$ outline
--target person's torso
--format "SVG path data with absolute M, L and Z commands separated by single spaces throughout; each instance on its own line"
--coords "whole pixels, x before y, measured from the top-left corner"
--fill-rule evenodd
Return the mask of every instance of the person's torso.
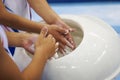
M 28 19 L 31 19 L 32 15 L 31 17 L 31 12 L 30 7 L 27 1 L 28 0 L 2 0 L 3 3 L 7 11 L 11 13 L 15 14 Z M 12 29 L 10 27 L 4 26 L 5 28 L 3 29 L 5 29 L 12 32 L 18 32 L 18 30 Z
M 3 0 L 3 4 L 4 4 L 6 9 L 10 12 L 18 15 L 24 17 L 28 19 L 30 19 L 30 8 L 28 3 L 27 0 Z

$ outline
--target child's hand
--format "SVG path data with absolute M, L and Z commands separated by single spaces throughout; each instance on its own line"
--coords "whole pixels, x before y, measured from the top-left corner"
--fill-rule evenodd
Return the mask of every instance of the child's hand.
M 34 54 L 35 50 L 34 49 L 34 44 L 38 38 L 39 35 L 37 34 L 23 33 L 24 38 L 23 39 L 22 43 L 22 47 L 27 51 L 32 54 Z
M 41 31 L 40 35 L 39 35 L 38 39 L 35 44 L 35 48 L 37 52 L 41 51 L 39 52 L 47 57 L 47 59 L 52 57 L 54 55 L 58 48 L 58 43 L 56 43 L 56 41 L 52 35 L 51 34 L 47 35 L 48 30 L 45 26 Z

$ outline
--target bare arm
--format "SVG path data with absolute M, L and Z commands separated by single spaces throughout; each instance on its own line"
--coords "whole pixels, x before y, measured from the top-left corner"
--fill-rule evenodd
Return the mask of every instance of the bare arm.
M 40 78 L 42 74 L 42 72 L 44 68 L 44 67 L 47 59 L 48 58 L 43 55 L 39 54 L 40 52 L 43 53 L 43 51 L 41 50 L 37 50 L 35 54 L 36 54 L 33 59 L 30 65 L 21 73 L 18 68 L 17 66 L 7 54 L 7 53 L 4 49 L 1 44 L 1 41 L 0 44 L 0 80 L 40 80 Z
M 29 52 L 33 54 L 34 54 L 34 49 L 30 47 L 37 41 L 35 40 L 37 40 L 39 35 L 37 34 L 35 34 L 31 33 L 33 34 L 29 33 L 25 32 L 26 33 L 21 32 L 21 33 L 16 32 L 12 32 L 6 31 L 7 36 L 8 40 L 9 46 L 16 47 L 22 47 Z
M 60 18 L 48 4 L 46 0 L 28 0 L 28 1 L 30 5 L 35 11 L 38 15 L 42 17 L 46 22 L 50 24 L 54 24 L 57 20 L 60 20 Z
M 26 38 L 27 34 L 28 33 L 19 33 L 6 31 L 7 36 L 8 40 L 9 46 L 22 47 L 24 39 Z
M 53 10 L 49 7 L 46 1 L 47 0 L 31 0 L 28 2 L 32 5 L 31 6 L 33 5 L 37 10 L 37 8 L 34 6 L 37 4 L 39 8 L 39 4 L 41 5 L 41 11 L 39 11 L 40 9 L 38 11 L 40 12 L 38 13 L 42 15 L 42 16 L 47 22 L 52 24 L 51 21 L 55 24 L 53 25 L 47 25 L 48 29 L 49 29 L 49 33 L 53 35 L 58 42 L 60 42 L 61 45 L 60 44 L 60 48 L 61 48 L 63 52 L 64 50 L 64 48 L 66 45 L 71 48 L 74 49 L 75 46 L 74 43 L 75 45 L 74 41 L 73 41 L 71 36 L 70 33 L 66 34 L 64 33 L 68 32 L 68 29 L 70 29 L 69 26 L 68 26 L 62 21 L 61 20 Z M 32 21 L 29 20 L 21 17 L 17 15 L 10 13 L 7 11 L 6 10 L 3 4 L 2 5 L 2 0 L 0 0 L 0 24 L 6 25 L 15 29 L 25 30 L 26 31 L 38 33 L 40 32 L 41 28 L 45 26 L 45 24 L 39 23 Z M 58 19 L 59 18 L 59 21 L 54 23 L 54 20 Z M 46 11 L 50 12 L 48 13 L 50 14 L 46 14 Z M 44 6 L 45 8 L 47 10 L 44 10 Z M 62 26 L 61 28 L 57 26 Z M 43 2 L 40 3 L 40 1 L 41 1 Z M 38 5 L 37 2 L 39 2 L 39 3 Z M 51 20 L 52 18 L 53 20 L 53 21 Z M 62 44 L 64 46 L 61 46 Z M 35 3 L 36 1 L 36 4 Z M 64 34 L 66 35 L 63 35 Z
M 3 47 L 1 41 L 0 42 L 0 80 L 23 80 L 23 79 L 19 70 L 16 65 L 12 60 L 7 54 L 7 53 Z
M 64 39 L 63 41 L 65 44 L 62 43 L 60 47 L 64 47 L 67 43 L 67 47 L 69 43 L 71 46 L 68 46 L 72 49 L 74 49 L 76 46 L 74 41 L 73 38 L 69 32 L 73 31 L 73 29 L 65 23 L 64 23 L 57 13 L 53 10 L 47 2 L 46 0 L 28 0 L 28 1 L 30 5 L 35 11 L 38 15 L 42 17 L 48 24 L 54 24 L 58 26 L 59 27 L 63 28 L 63 29 L 68 31 L 68 33 L 62 36 L 65 36 L 62 38 L 66 38 L 66 42 Z M 60 48 L 63 50 L 64 52 L 64 48 Z M 54 37 L 58 40 L 55 35 Z M 61 38 L 60 36 L 59 39 Z
M 28 77 L 27 80 L 39 80 L 42 75 L 43 70 L 46 62 L 48 58 L 52 57 L 55 53 L 55 52 L 58 47 L 58 45 L 52 35 L 48 35 L 46 38 L 47 32 L 47 28 L 43 28 L 40 35 L 39 36 L 35 44 L 35 50 L 36 48 L 35 53 L 35 54 L 30 65 L 29 63 L 29 67 L 26 68 L 23 72 L 23 74 L 27 74 L 28 75 L 24 75 Z M 32 73 L 33 74 L 30 73 L 31 71 Z
M 42 30 L 36 43 L 35 44 L 35 49 L 36 47 L 35 54 L 33 57 L 32 61 L 23 72 L 20 72 L 18 68 L 14 62 L 12 60 L 7 54 L 7 53 L 2 46 L 1 40 L 0 43 L 0 80 L 40 80 L 40 78 L 42 75 L 43 70 L 46 63 L 47 59 L 53 56 L 55 52 L 56 48 L 57 50 L 58 45 L 55 40 L 51 35 L 49 35 L 46 37 L 45 37 L 47 32 L 45 31 L 47 30 Z M 48 46 L 50 45 L 51 47 Z M 8 66 L 9 64 L 9 68 Z
M 28 42 L 32 44 L 35 42 L 38 37 L 38 34 L 33 34 L 25 32 L 26 33 L 21 32 L 21 33 L 16 32 L 12 32 L 6 31 L 7 36 L 9 43 L 8 41 L 9 45 L 9 46 L 22 47 L 23 47 L 24 44 Z
M 41 29 L 43 26 L 42 24 L 32 21 L 29 20 L 14 14 L 10 13 L 7 11 L 6 10 L 2 2 L 2 0 L 0 0 L 0 24 L 1 24 L 12 27 L 13 28 L 22 30 L 31 32 L 35 32 L 39 33 Z

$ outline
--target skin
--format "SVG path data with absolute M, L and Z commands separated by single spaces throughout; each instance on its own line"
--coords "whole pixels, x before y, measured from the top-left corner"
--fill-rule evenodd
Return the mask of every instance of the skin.
M 38 15 L 42 17 L 46 22 L 46 23 L 51 24 L 57 25 L 57 26 L 62 28 L 68 32 L 68 33 L 63 35 L 59 37 L 56 36 L 59 35 L 55 33 L 53 34 L 50 32 L 57 40 L 58 41 L 60 42 L 60 51 L 63 51 L 64 52 L 65 45 L 66 45 L 72 49 L 75 49 L 76 46 L 74 41 L 70 33 L 71 32 L 75 30 L 69 27 L 71 26 L 69 26 L 61 20 L 61 19 L 52 9 L 48 4 L 46 0 L 28 0 L 28 2 L 30 5 Z
M 53 56 L 55 52 L 58 47 L 58 42 L 57 44 L 53 36 L 52 35 L 48 35 L 47 37 L 46 33 L 47 35 L 47 28 L 43 28 L 35 43 L 35 52 L 32 60 L 30 64 L 21 72 L 19 70 L 17 66 L 16 65 L 8 55 L 4 48 L 3 47 L 1 41 L 0 42 L 0 65 L 1 63 L 0 67 L 1 65 L 0 70 L 0 80 L 40 80 L 41 78 L 44 67 L 47 61 L 47 59 L 48 59 Z M 18 43 L 20 42 L 18 41 L 20 40 L 16 39 L 20 37 L 16 37 L 10 41 L 13 46 L 14 45 L 22 45 Z M 15 40 L 14 42 L 16 43 L 14 44 L 13 44 L 12 40 Z M 18 36 L 20 34 L 17 34 L 13 33 Z M 5 67 L 9 65 L 9 68 Z M 6 35 L 9 36 L 9 34 Z M 8 39 L 10 40 L 10 38 Z
M 31 7 L 32 8 L 36 11 L 35 12 L 45 20 L 47 24 L 43 23 L 40 23 L 32 21 L 29 20 L 14 14 L 10 13 L 7 11 L 6 10 L 2 2 L 2 0 L 0 0 L 0 11 L 1 9 L 0 16 L 0 24 L 7 25 L 5 26 L 10 26 L 11 28 L 18 29 L 25 31 L 39 33 L 42 28 L 46 26 L 48 29 L 48 33 L 53 35 L 57 42 L 58 41 L 60 44 L 59 48 L 60 52 L 64 52 L 65 50 L 65 46 L 67 46 L 71 48 L 71 49 L 75 49 L 76 45 L 75 47 L 75 43 L 70 33 L 70 32 L 74 30 L 71 28 L 61 20 L 61 19 L 51 8 L 48 4 L 46 0 L 27 0 Z
M 37 34 L 23 33 L 24 32 L 19 33 L 6 31 L 7 36 L 8 40 L 9 46 L 16 47 L 22 47 L 26 50 L 32 54 L 34 54 L 34 50 L 30 48 L 36 41 L 37 40 L 39 35 Z
M 23 47 L 27 50 L 32 52 L 29 48 L 29 47 L 34 41 L 34 36 L 36 39 L 35 45 L 35 49 L 33 58 L 31 62 L 23 72 L 20 72 L 17 66 L 16 65 L 8 55 L 6 51 L 4 49 L 0 40 L 0 65 L 1 63 L 0 72 L 0 80 L 39 80 L 41 76 L 45 65 L 48 59 L 53 56 L 55 52 L 58 47 L 58 45 L 56 42 L 56 41 L 60 43 L 59 49 L 61 52 L 65 52 L 64 48 L 67 46 L 73 49 L 75 48 L 75 44 L 70 33 L 70 32 L 74 30 L 72 29 L 62 21 L 58 15 L 50 8 L 46 1 L 47 0 L 28 0 L 29 3 L 34 10 L 45 20 L 47 24 L 40 23 L 26 19 L 17 15 L 7 12 L 2 2 L 2 0 L 0 0 L 0 24 L 2 24 L 6 26 L 10 26 L 11 28 L 23 30 L 25 31 L 38 33 L 41 31 L 41 34 L 36 38 L 35 35 L 25 34 L 23 36 L 23 33 L 18 33 L 6 32 L 10 46 L 18 46 Z M 43 27 L 47 27 L 48 29 L 48 33 L 46 29 L 42 30 L 41 30 Z M 9 65 L 9 69 L 5 67 Z M 47 11 L 49 12 L 46 12 Z M 48 13 L 50 14 L 47 14 Z M 53 35 L 50 35 L 51 34 Z

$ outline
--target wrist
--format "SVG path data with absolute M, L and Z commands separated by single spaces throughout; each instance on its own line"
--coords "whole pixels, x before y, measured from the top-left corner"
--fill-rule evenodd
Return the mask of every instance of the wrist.
M 37 57 L 44 59 L 46 61 L 48 59 L 48 55 L 46 54 L 45 50 L 40 47 L 36 47 L 35 49 L 35 53 L 34 56 Z
M 25 32 L 23 33 L 19 34 L 23 36 L 20 37 L 21 45 L 20 43 L 21 46 L 19 47 L 24 47 L 28 42 L 28 40 L 30 36 L 30 34 L 29 34 Z
M 60 17 L 58 16 L 53 16 L 53 18 L 51 14 L 51 18 L 46 20 L 45 21 L 49 24 L 55 24 L 60 21 L 61 21 Z
M 53 24 L 57 24 L 61 22 L 62 21 L 60 17 L 57 18 L 56 17 L 53 21 Z

